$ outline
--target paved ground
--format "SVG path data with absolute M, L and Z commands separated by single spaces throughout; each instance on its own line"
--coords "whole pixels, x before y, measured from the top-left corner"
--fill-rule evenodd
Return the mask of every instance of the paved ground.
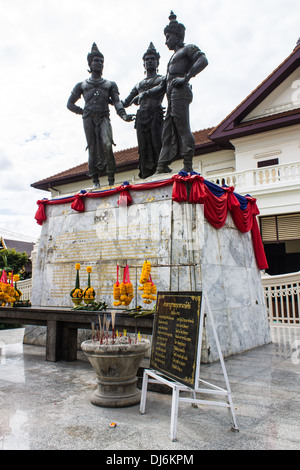
M 172 442 L 169 437 L 171 401 L 170 395 L 149 391 L 147 395 L 146 414 L 140 416 L 138 404 L 129 408 L 113 409 L 96 407 L 90 403 L 90 396 L 96 385 L 93 369 L 80 352 L 78 361 L 69 363 L 64 362 L 50 363 L 45 361 L 45 349 L 39 346 L 23 345 L 5 346 L 0 357 L 0 450 L 102 450 L 104 455 L 112 455 L 115 459 L 127 450 L 130 455 L 137 455 L 139 450 L 151 451 L 152 464 L 159 465 L 158 457 L 159 451 L 168 451 L 177 456 L 199 450 L 245 450 L 300 449 L 300 328 L 272 327 L 273 343 L 230 358 L 225 363 L 232 391 L 239 433 L 231 432 L 228 411 L 223 408 L 209 406 L 194 408 L 188 403 L 180 403 L 177 430 L 177 442 Z M 220 363 L 201 366 L 201 377 L 217 385 L 224 386 Z M 116 422 L 116 428 L 110 428 L 110 422 Z M 132 466 L 137 466 L 138 462 L 131 461 Z M 125 462 L 108 461 L 116 464 Z M 162 464 L 168 463 L 166 458 Z

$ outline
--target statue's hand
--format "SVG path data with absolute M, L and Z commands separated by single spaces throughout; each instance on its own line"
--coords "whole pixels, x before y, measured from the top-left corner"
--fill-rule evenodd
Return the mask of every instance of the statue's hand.
M 189 81 L 185 78 L 187 77 L 178 77 L 173 79 L 172 84 L 174 87 L 178 87 L 182 86 L 188 82 Z
M 131 122 L 131 121 L 135 120 L 135 115 L 133 114 L 125 114 L 127 115 L 123 115 L 122 118 L 123 120 L 127 122 Z
M 143 99 L 144 100 L 148 95 L 146 90 L 145 92 L 143 92 L 140 94 L 135 98 L 137 102 L 138 103 L 135 103 L 139 105 Z
M 139 103 L 139 99 L 140 95 L 137 95 L 131 102 L 131 106 L 133 104 L 138 105 Z

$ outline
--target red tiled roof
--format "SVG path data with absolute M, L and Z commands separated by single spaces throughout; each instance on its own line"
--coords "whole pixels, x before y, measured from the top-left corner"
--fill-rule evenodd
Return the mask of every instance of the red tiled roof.
M 81 181 L 87 178 L 88 168 L 87 160 L 86 162 L 32 184 L 31 186 L 39 189 L 46 190 L 50 187 L 55 186 L 55 184 L 66 184 L 72 182 Z M 120 151 L 114 152 L 114 154 L 118 171 L 123 171 L 138 168 L 139 155 L 138 154 L 138 147 L 131 147 L 133 148 L 125 149 Z M 209 139 L 208 135 L 215 128 L 209 128 L 194 132 L 193 134 L 195 139 L 195 155 L 199 154 L 203 151 L 207 151 L 207 147 L 211 147 L 215 149 L 215 144 Z

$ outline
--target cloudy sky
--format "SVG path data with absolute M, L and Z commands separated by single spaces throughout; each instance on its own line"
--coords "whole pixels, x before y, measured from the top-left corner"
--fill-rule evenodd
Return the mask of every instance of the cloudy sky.
M 217 125 L 291 53 L 300 35 L 300 0 L 153 0 L 149 2 L 139 0 L 0 0 L 1 125 L 0 130 L 0 236 L 31 241 L 38 237 L 41 229 L 34 220 L 38 200 L 51 194 L 33 189 L 31 184 L 82 163 L 87 160 L 86 145 L 81 118 L 67 110 L 66 103 L 74 84 L 88 77 L 86 57 L 94 41 L 105 56 L 104 77 L 117 82 L 121 98 L 125 98 L 135 84 L 143 78 L 142 56 L 151 40 L 161 55 L 159 70 L 164 75 L 171 54 L 165 45 L 163 32 L 171 9 L 175 12 L 178 20 L 186 26 L 185 42 L 197 44 L 207 55 L 209 65 L 202 73 L 192 80 L 194 100 L 191 106 L 191 126 L 194 131 Z M 111 109 L 111 117 L 117 150 L 137 146 L 133 123 L 124 123 Z

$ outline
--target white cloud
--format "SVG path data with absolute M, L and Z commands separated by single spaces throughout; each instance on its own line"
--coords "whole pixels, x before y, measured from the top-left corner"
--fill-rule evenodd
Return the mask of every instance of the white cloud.
M 34 220 L 37 199 L 49 196 L 44 192 L 34 190 L 30 184 L 86 161 L 85 142 L 81 118 L 67 110 L 66 103 L 73 86 L 88 76 L 86 56 L 95 40 L 105 57 L 104 76 L 117 82 L 121 97 L 127 96 L 134 84 L 143 77 L 142 55 L 152 40 L 161 56 L 160 73 L 165 73 L 170 54 L 164 43 L 164 30 L 171 8 L 177 14 L 178 20 L 186 25 L 186 42 L 195 43 L 207 54 L 209 65 L 205 71 L 193 80 L 194 101 L 191 106 L 191 126 L 195 130 L 216 125 L 231 111 L 290 54 L 300 34 L 298 17 L 300 12 L 299 0 L 200 0 L 180 0 L 143 2 L 139 0 L 113 0 L 106 2 L 95 0 L 0 0 L 1 121 L 0 162 L 1 176 L 0 199 L 0 227 L 36 238 L 41 230 Z M 111 117 L 117 150 L 137 145 L 133 123 L 123 123 L 112 108 Z M 19 216 L 16 224 L 15 212 Z

